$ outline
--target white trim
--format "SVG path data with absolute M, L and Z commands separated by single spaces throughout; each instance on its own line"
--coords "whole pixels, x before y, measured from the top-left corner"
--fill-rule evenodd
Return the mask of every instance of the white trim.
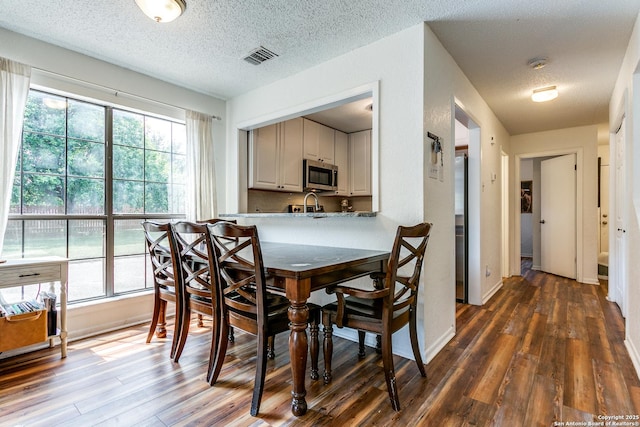
M 629 353 L 630 358 L 637 374 L 640 375 L 640 353 L 635 345 L 631 339 L 627 337 L 624 342 L 627 349 Z
M 427 347 L 423 353 L 424 356 L 426 356 L 423 361 L 425 363 L 429 363 L 455 336 L 456 334 L 455 328 L 456 327 L 452 326 L 447 330 L 436 340 L 428 347 Z
M 501 172 L 502 178 L 501 187 L 502 212 L 501 213 L 502 228 L 501 265 L 501 274 L 504 278 L 510 276 L 509 242 L 509 227 L 510 223 L 509 208 L 509 155 L 501 149 Z
M 497 292 L 503 287 L 503 281 L 499 280 L 483 297 L 482 303 L 483 305 L 487 303 L 495 294 Z
M 379 212 L 379 194 L 380 180 L 379 133 L 380 81 L 375 81 L 370 83 L 328 96 L 310 101 L 240 122 L 232 126 L 235 130 L 237 145 L 236 145 L 238 160 L 242 161 L 241 143 L 243 131 L 248 131 L 260 127 L 272 124 L 324 110 L 368 97 L 372 97 L 373 108 L 372 114 L 371 149 L 371 172 L 372 212 Z M 238 199 L 236 206 L 242 206 L 241 191 L 237 191 Z M 242 168 L 238 168 L 239 172 L 238 182 L 242 182 Z
M 482 305 L 482 257 L 482 221 L 481 200 L 483 191 L 481 178 L 482 162 L 482 127 L 479 121 L 471 113 L 466 110 L 461 101 L 454 97 L 452 107 L 452 127 L 455 136 L 455 121 L 457 117 L 456 109 L 466 117 L 467 123 L 462 123 L 469 131 L 469 137 L 467 153 L 468 157 L 468 209 L 468 245 L 467 252 L 468 266 L 467 300 L 469 304 Z

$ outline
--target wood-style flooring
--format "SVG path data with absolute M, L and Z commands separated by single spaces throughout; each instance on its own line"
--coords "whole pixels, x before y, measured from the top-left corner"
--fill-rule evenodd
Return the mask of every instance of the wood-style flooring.
M 523 275 L 506 279 L 503 288 L 484 306 L 457 305 L 457 335 L 427 366 L 427 379 L 421 378 L 413 361 L 394 357 L 402 411 L 394 413 L 389 402 L 379 354 L 369 348 L 365 360 L 357 360 L 357 343 L 334 338 L 333 382 L 329 385 L 307 379 L 308 414 L 298 419 L 290 414 L 290 380 L 287 333 L 276 338 L 276 359 L 269 362 L 264 394 L 258 418 L 249 416 L 255 361 L 255 344 L 252 336 L 236 331 L 236 342 L 230 346 L 218 384 L 211 388 L 205 381 L 209 342 L 209 325 L 199 329 L 194 325 L 179 365 L 168 360 L 170 341 L 156 339 L 145 345 L 147 324 L 71 343 L 68 358 L 61 360 L 58 347 L 0 360 L 0 426 L 230 426 L 278 426 L 282 425 L 371 426 L 556 426 L 562 423 L 600 422 L 603 416 L 640 414 L 640 383 L 624 345 L 624 321 L 616 305 L 606 300 L 606 286 L 579 284 L 575 281 L 525 269 Z

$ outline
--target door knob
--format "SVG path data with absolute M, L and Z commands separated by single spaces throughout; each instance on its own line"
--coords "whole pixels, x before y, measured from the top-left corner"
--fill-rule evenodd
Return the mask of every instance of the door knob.
M 539 223 L 541 224 L 545 224 L 545 220 L 540 220 Z

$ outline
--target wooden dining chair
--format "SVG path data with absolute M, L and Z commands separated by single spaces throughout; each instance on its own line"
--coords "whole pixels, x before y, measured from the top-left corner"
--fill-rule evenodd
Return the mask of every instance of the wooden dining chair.
M 268 339 L 278 333 L 289 331 L 288 311 L 290 303 L 285 296 L 267 290 L 267 278 L 265 274 L 258 232 L 256 226 L 244 226 L 221 222 L 209 226 L 216 255 L 216 283 L 221 304 L 222 324 L 216 360 L 209 360 L 214 365 L 209 371 L 213 375 L 208 379 L 212 385 L 217 381 L 225 358 L 228 340 L 226 336 L 228 330 L 225 326 L 232 326 L 257 336 L 257 362 L 252 402 L 250 412 L 253 417 L 258 414 L 264 387 L 267 360 Z M 311 351 L 311 378 L 318 379 L 318 326 L 320 318 L 320 306 L 308 304 L 309 308 Z M 235 244 L 229 244 L 229 239 L 235 239 Z
M 186 221 L 181 221 L 173 224 L 172 229 L 177 251 L 178 264 L 181 269 L 182 280 L 180 285 L 183 302 L 181 321 L 182 325 L 175 353 L 174 361 L 178 362 L 183 350 L 188 336 L 192 313 L 209 316 L 212 320 L 212 333 L 214 337 L 211 344 L 210 358 L 215 358 L 220 314 L 215 295 L 216 290 L 212 280 L 215 273 L 214 260 L 212 256 L 214 253 L 207 227 L 207 223 L 197 223 Z
M 322 309 L 322 321 L 324 329 L 324 339 L 323 343 L 325 368 L 324 381 L 326 385 L 332 380 L 331 361 L 333 348 L 332 335 L 334 323 L 338 328 L 347 327 L 359 330 L 360 352 L 362 352 L 365 332 L 370 332 L 380 336 L 383 365 L 389 397 L 394 410 L 399 411 L 400 405 L 396 383 L 392 349 L 392 334 L 408 324 L 411 343 L 416 363 L 422 376 L 426 377 L 417 338 L 417 314 L 416 309 L 422 266 L 432 224 L 423 223 L 413 226 L 399 226 L 396 235 L 387 268 L 380 285 L 374 284 L 374 290 L 364 290 L 343 286 L 328 287 L 327 292 L 336 294 L 338 301 L 325 305 Z M 382 278 L 377 275 L 371 275 L 376 282 Z
M 165 338 L 167 334 L 166 329 L 166 310 L 167 302 L 175 303 L 175 318 L 170 357 L 174 358 L 181 329 L 182 309 L 182 300 L 178 284 L 181 279 L 181 273 L 177 259 L 176 247 L 170 224 L 150 221 L 143 221 L 142 226 L 144 230 L 145 238 L 150 259 L 150 264 L 153 271 L 154 289 L 154 307 L 149 331 L 146 342 L 150 343 L 154 333 L 160 338 Z

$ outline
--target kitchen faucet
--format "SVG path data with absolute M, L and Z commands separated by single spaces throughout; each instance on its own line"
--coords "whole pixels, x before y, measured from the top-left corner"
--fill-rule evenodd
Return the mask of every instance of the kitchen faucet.
M 317 195 L 313 192 L 310 192 L 305 195 L 303 203 L 303 212 L 306 213 L 307 211 L 307 200 L 309 196 L 313 196 L 315 199 L 315 212 L 318 212 L 319 210 L 319 204 Z

